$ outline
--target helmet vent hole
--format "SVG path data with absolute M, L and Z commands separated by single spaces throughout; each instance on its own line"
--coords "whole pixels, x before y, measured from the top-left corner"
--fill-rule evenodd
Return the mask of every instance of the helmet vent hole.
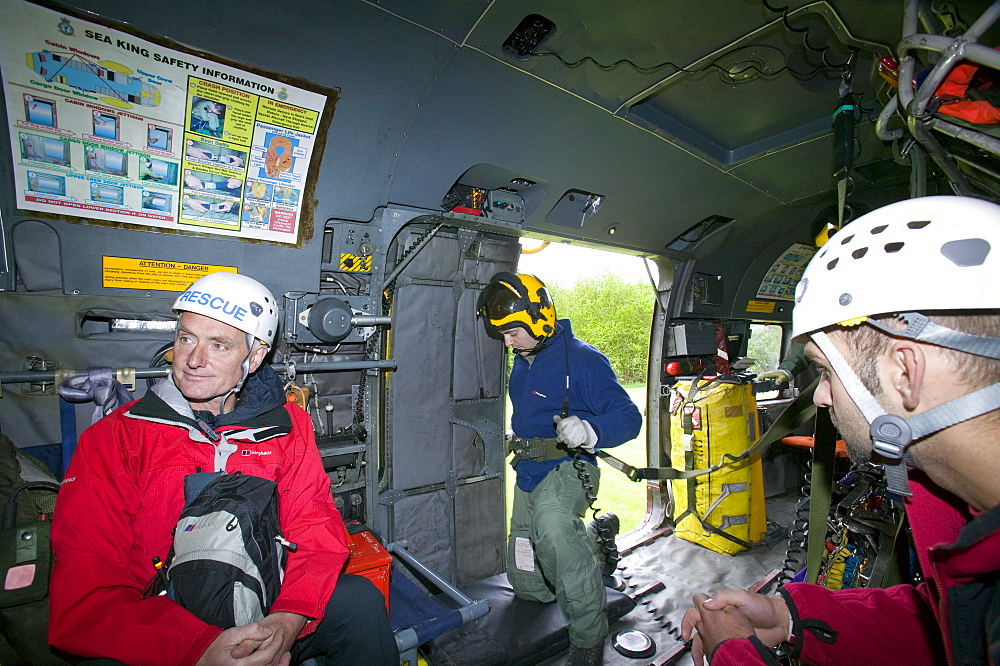
M 827 265 L 827 269 L 829 270 L 833 270 L 839 262 L 839 258 L 835 258 L 835 259 L 828 263 Z
M 903 248 L 904 244 L 903 242 L 894 242 L 886 244 L 884 248 L 887 253 L 897 253 Z
M 881 225 L 871 229 L 870 233 L 873 235 L 876 235 L 881 233 L 885 231 L 888 227 L 888 225 Z
M 854 259 L 859 259 L 863 257 L 867 254 L 868 248 L 864 247 L 865 248 L 860 248 L 851 253 Z
M 841 245 L 845 245 L 852 241 L 854 237 L 854 235 L 852 234 L 841 240 Z
M 907 227 L 911 229 L 921 229 L 929 225 L 932 222 L 929 220 L 923 220 L 921 221 L 912 221 L 907 223 Z

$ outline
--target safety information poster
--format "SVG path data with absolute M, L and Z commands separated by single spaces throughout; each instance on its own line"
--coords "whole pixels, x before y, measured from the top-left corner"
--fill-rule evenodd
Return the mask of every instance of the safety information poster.
M 792 245 L 773 263 L 764 277 L 757 291 L 757 297 L 784 300 L 794 300 L 795 289 L 804 272 L 806 265 L 815 253 L 817 249 L 805 244 L 797 243 Z
M 65 215 L 292 244 L 297 244 L 305 190 L 317 132 L 328 97 L 153 42 L 21 0 L 0 0 L 0 65 L 10 126 L 17 208 Z

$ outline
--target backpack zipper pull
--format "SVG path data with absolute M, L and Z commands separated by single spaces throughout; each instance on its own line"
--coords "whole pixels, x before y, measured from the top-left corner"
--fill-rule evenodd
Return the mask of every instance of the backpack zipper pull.
M 287 540 L 281 535 L 275 536 L 275 541 L 291 552 L 297 552 L 297 544 L 294 543 Z
M 166 595 L 169 589 L 170 585 L 165 569 L 164 564 L 160 558 L 154 556 L 152 559 L 153 566 L 163 588 L 159 595 Z

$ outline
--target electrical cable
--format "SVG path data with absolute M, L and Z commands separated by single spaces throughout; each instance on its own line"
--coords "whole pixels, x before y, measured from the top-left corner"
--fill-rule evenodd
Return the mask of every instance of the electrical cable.
M 585 62 L 590 61 L 599 69 L 603 71 L 611 71 L 623 64 L 627 64 L 636 71 L 643 73 L 651 73 L 668 66 L 677 72 L 691 74 L 700 74 L 715 69 L 730 82 L 734 72 L 729 68 L 719 65 L 714 62 L 701 69 L 693 70 L 678 65 L 670 61 L 666 61 L 650 67 L 643 67 L 626 58 L 621 59 L 611 64 L 603 64 L 589 55 L 572 62 L 568 61 L 556 52 L 533 52 L 533 56 L 553 56 L 566 67 L 571 69 L 579 66 Z M 800 72 L 786 65 L 772 72 L 767 72 L 752 64 L 748 63 L 741 73 L 751 69 L 760 75 L 753 78 L 773 79 L 787 71 L 798 80 L 810 80 L 822 72 L 841 71 L 842 67 L 826 65 L 817 67 L 807 72 Z
M 168 354 L 173 348 L 173 341 L 172 341 L 162 346 L 153 356 L 149 363 L 149 367 L 166 367 L 170 365 L 166 358 Z M 158 379 L 150 378 L 146 379 L 147 388 L 151 388 Z
M 751 63 L 747 63 L 745 69 L 735 73 L 729 68 L 718 65 L 716 61 L 701 69 L 693 70 L 678 65 L 670 61 L 665 61 L 656 65 L 644 67 L 627 58 L 620 59 L 610 64 L 601 63 L 591 56 L 585 56 L 573 62 L 568 61 L 557 53 L 549 51 L 532 52 L 531 56 L 553 56 L 568 68 L 575 68 L 588 61 L 603 71 L 611 71 L 625 63 L 639 73 L 651 73 L 668 66 L 676 71 L 691 74 L 700 74 L 713 69 L 718 70 L 726 80 L 732 80 L 733 74 L 741 74 L 752 70 L 758 74 L 757 78 L 772 79 L 787 71 L 794 77 L 801 80 L 810 80 L 820 73 L 832 71 L 843 72 L 849 70 L 857 53 L 857 48 L 851 49 L 851 54 L 844 63 L 831 63 L 828 58 L 830 47 L 817 47 L 809 41 L 810 27 L 795 28 L 789 21 L 789 6 L 774 8 L 765 0 L 760 0 L 767 10 L 780 15 L 783 26 L 787 31 L 802 35 L 802 45 L 808 51 L 819 55 L 824 64 L 807 72 L 802 72 L 786 65 L 772 72 L 768 72 Z
M 293 342 L 289 344 L 297 351 L 305 353 L 313 353 L 319 355 L 331 355 L 336 353 L 340 348 L 341 344 L 337 343 L 332 349 L 329 350 Z
M 589 473 L 586 469 L 582 456 L 577 448 L 573 456 L 573 466 L 576 471 L 589 507 L 591 511 L 598 540 L 604 554 L 604 564 L 602 570 L 602 576 L 612 576 L 616 570 L 621 557 L 616 544 L 614 532 L 604 519 L 599 516 L 600 511 L 596 506 L 597 496 Z M 564 339 L 566 386 L 566 392 L 561 409 L 561 419 L 569 418 L 570 377 L 569 342 Z
M 348 295 L 348 292 L 343 283 L 338 280 L 335 276 L 329 275 L 321 278 L 326 282 L 331 282 L 335 284 L 340 288 L 344 295 Z
M 608 576 L 612 575 L 616 569 L 621 557 L 614 538 L 613 530 L 607 525 L 607 521 L 599 517 L 600 509 L 595 506 L 597 498 L 589 473 L 586 469 L 582 455 L 576 452 L 573 457 L 573 466 L 580 480 L 594 523 L 600 544 L 604 553 L 604 566 L 602 574 Z
M 803 35 L 802 45 L 809 51 L 819 54 L 825 66 L 830 69 L 843 70 L 849 68 L 858 49 L 852 49 L 852 54 L 845 63 L 839 64 L 831 64 L 826 57 L 830 47 L 817 48 L 809 42 L 809 35 L 810 29 L 808 26 L 804 28 L 796 28 L 791 25 L 788 19 L 790 6 L 786 6 L 778 8 L 772 7 L 767 0 L 761 0 L 762 5 L 769 11 L 773 13 L 781 14 L 781 21 L 786 30 L 790 32 Z
M 800 491 L 801 496 L 796 505 L 792 525 L 789 531 L 789 537 L 785 557 L 777 580 L 779 585 L 789 582 L 801 569 L 806 563 L 799 559 L 799 555 L 805 553 L 807 536 L 809 525 L 808 521 L 812 477 L 811 473 L 812 461 L 811 457 L 806 463 L 807 468 Z

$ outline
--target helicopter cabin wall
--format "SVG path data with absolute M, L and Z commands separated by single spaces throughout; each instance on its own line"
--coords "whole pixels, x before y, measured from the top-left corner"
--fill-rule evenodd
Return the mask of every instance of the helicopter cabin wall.
M 519 247 L 515 238 L 442 226 L 414 256 L 391 288 L 392 333 L 390 354 L 399 366 L 386 379 L 386 488 L 380 494 L 380 508 L 388 512 L 386 523 L 394 540 L 405 540 L 411 553 L 444 578 L 462 584 L 503 572 L 505 527 L 503 423 L 507 366 L 503 346 L 486 334 L 474 311 L 479 292 L 495 272 L 515 269 Z M 435 228 L 419 223 L 405 227 L 397 239 L 394 255 L 400 257 Z

